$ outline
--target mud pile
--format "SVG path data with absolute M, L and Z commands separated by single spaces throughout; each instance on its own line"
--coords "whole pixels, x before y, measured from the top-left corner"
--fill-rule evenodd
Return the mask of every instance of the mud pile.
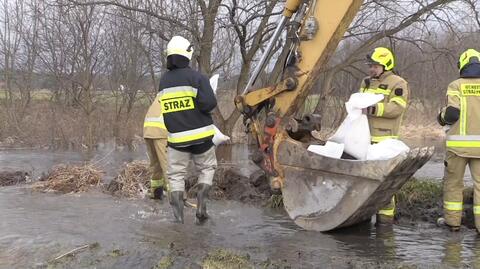
M 270 187 L 263 171 L 258 171 L 254 173 L 249 177 L 244 176 L 233 167 L 220 167 L 216 171 L 212 188 L 210 192 L 210 198 L 217 200 L 233 200 L 248 203 L 259 203 L 267 201 L 271 195 Z M 195 197 L 197 189 L 196 190 L 197 176 L 192 176 L 187 178 L 186 185 L 187 192 L 189 197 Z
M 148 170 L 148 161 L 134 161 L 129 163 L 125 164 L 125 168 L 120 172 L 120 174 L 107 185 L 106 190 L 109 193 L 120 196 L 124 197 L 133 198 L 143 198 L 147 193 L 147 191 L 150 187 L 150 174 Z
M 10 186 L 19 184 L 26 183 L 27 177 L 28 177 L 28 173 L 27 172 L 19 171 L 11 172 L 13 171 L 3 171 L 5 172 L 0 172 L 0 187 L 5 186 Z
M 38 191 L 68 193 L 72 193 L 85 192 L 94 187 L 101 185 L 102 179 L 104 172 L 92 165 L 77 166 L 75 165 L 60 165 L 55 167 L 47 174 L 40 178 L 40 180 L 33 185 L 33 189 Z

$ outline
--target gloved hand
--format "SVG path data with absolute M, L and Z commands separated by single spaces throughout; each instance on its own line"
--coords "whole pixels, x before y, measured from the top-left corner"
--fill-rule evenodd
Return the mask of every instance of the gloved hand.
M 365 109 L 366 111 L 366 113 L 364 114 L 369 115 L 375 115 L 376 113 L 376 105 L 372 105 L 374 106 L 370 106 Z

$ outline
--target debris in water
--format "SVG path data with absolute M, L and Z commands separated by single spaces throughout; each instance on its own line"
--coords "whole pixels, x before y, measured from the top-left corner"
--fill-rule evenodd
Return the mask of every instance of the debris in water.
M 127 254 L 119 249 L 113 249 L 108 255 L 112 257 L 117 257 L 126 255 Z
M 218 249 L 211 252 L 207 255 L 203 261 L 202 268 L 205 269 L 238 269 L 255 268 L 250 262 L 250 257 L 247 255 L 239 255 L 228 250 L 222 249 Z
M 168 255 L 161 258 L 159 262 L 152 268 L 155 269 L 166 269 L 170 268 L 173 264 L 174 262 L 174 258 L 172 256 Z
M 272 208 L 281 208 L 284 206 L 283 201 L 283 196 L 280 194 L 272 194 L 272 195 L 269 199 L 267 203 L 267 207 Z
M 54 263 L 55 262 L 65 257 L 69 256 L 73 256 L 78 253 L 92 246 L 90 244 L 86 244 L 86 245 L 81 246 L 71 250 L 53 259 Z
M 0 186 L 10 186 L 19 184 L 24 183 L 26 183 L 29 174 L 26 172 L 21 171 L 17 171 L 13 172 L 6 171 L 4 172 L 0 172 Z
M 127 163 L 125 167 L 115 179 L 111 181 L 106 188 L 107 191 L 113 194 L 131 198 L 144 198 L 150 186 L 150 173 L 148 168 L 149 166 L 147 161 L 132 161 L 134 162 Z
M 55 167 L 45 176 L 41 178 L 39 182 L 36 182 L 33 186 L 33 190 L 48 191 L 52 191 L 64 193 L 74 193 L 87 191 L 92 187 L 100 185 L 103 173 L 104 172 L 89 164 L 84 166 L 66 165 L 60 165 Z

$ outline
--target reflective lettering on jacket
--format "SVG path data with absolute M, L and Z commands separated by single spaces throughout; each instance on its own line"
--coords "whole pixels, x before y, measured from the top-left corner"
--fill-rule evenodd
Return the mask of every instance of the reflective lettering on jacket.
M 165 114 L 169 113 L 182 111 L 195 109 L 194 99 L 197 95 L 198 90 L 190 86 L 180 86 L 174 87 L 164 89 L 160 94 L 160 99 L 163 113 Z
M 162 106 L 163 112 L 164 114 L 168 113 L 181 111 L 194 109 L 195 107 L 194 102 L 192 97 L 179 97 L 172 99 L 162 100 Z
M 476 158 L 480 157 L 480 78 L 461 78 L 451 83 L 448 88 L 447 93 L 447 107 L 457 108 L 460 112 L 459 120 L 453 124 L 447 134 L 446 145 L 448 150 L 459 156 Z M 441 115 L 443 117 L 445 116 L 446 108 L 445 106 Z

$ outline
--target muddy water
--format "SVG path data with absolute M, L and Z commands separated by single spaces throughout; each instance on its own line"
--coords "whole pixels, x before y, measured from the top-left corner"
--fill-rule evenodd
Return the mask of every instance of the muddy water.
M 115 198 L 99 192 L 94 192 L 77 195 L 63 195 L 32 193 L 27 187 L 17 187 L 0 188 L 0 268 L 96 268 L 150 268 L 168 254 L 173 260 L 173 268 L 198 268 L 207 253 L 215 249 L 224 248 L 247 254 L 258 267 L 267 261 L 292 268 L 363 268 L 396 267 L 400 265 L 415 265 L 421 268 L 442 267 L 448 268 L 469 267 L 480 267 L 480 238 L 471 230 L 456 234 L 452 234 L 429 224 L 421 224 L 415 227 L 395 225 L 392 229 L 378 229 L 369 223 L 333 233 L 324 234 L 300 230 L 288 217 L 283 210 L 271 210 L 225 201 L 211 201 L 209 211 L 213 219 L 203 227 L 193 225 L 194 212 L 187 209 L 185 226 L 172 224 L 169 205 L 146 200 L 135 201 Z M 114 175 L 123 162 L 135 159 L 146 159 L 145 152 L 141 149 L 135 152 L 103 150 L 91 155 L 74 152 L 14 151 L 0 152 L 0 169 L 25 169 L 31 171 L 34 177 L 46 171 L 53 165 L 59 163 L 79 163 L 90 161 L 104 168 L 110 176 Z M 253 166 L 246 158 L 249 148 L 238 146 L 219 149 L 218 158 L 222 165 L 237 165 L 240 172 L 247 174 L 253 170 Z M 79 246 L 96 243 L 98 246 L 84 250 L 74 257 L 61 258 L 59 263 L 51 263 L 53 259 Z
M 60 268 L 150 268 L 167 254 L 174 258 L 174 268 L 183 268 L 201 263 L 207 253 L 218 248 L 231 249 L 250 256 L 256 264 L 269 260 L 273 263 L 286 264 L 296 268 L 359 268 L 410 264 L 426 267 L 433 265 L 449 267 L 480 265 L 480 240 L 472 231 L 453 235 L 431 226 L 415 227 L 395 226 L 391 229 L 377 229 L 369 223 L 350 229 L 328 234 L 304 231 L 295 226 L 281 210 L 274 211 L 247 206 L 234 202 L 212 202 L 210 210 L 212 221 L 201 227 L 193 225 L 193 210 L 186 210 L 186 225 L 171 224 L 171 213 L 168 205 L 149 201 L 116 200 L 107 195 L 95 192 L 79 195 L 61 195 L 33 193 L 21 187 L 0 188 L 0 268 L 45 268 L 51 260 L 79 246 L 98 243 L 97 247 L 83 251 L 73 258 L 63 258 L 56 266 Z
M 119 150 L 114 150 L 109 145 L 105 145 L 94 153 L 67 151 L 50 152 L 43 150 L 14 150 L 0 151 L 0 170 L 16 170 L 29 171 L 33 180 L 45 173 L 54 165 L 61 163 L 66 163 L 79 164 L 87 162 L 93 163 L 106 172 L 108 180 L 118 174 L 118 170 L 125 162 L 129 162 L 133 160 L 146 160 L 147 156 L 143 144 L 137 151 Z M 217 149 L 217 157 L 219 161 L 219 165 L 232 165 L 236 167 L 241 174 L 247 176 L 258 168 L 249 159 L 249 146 L 243 145 L 235 145 L 231 146 L 223 146 Z M 443 179 L 444 169 L 443 161 L 444 155 L 443 141 L 419 140 L 406 142 L 412 147 L 418 147 L 426 145 L 431 146 L 435 146 L 436 152 L 431 161 L 415 173 L 415 177 L 422 179 L 432 179 L 439 180 Z M 467 185 L 472 185 L 471 172 L 467 169 L 465 176 L 465 181 Z

